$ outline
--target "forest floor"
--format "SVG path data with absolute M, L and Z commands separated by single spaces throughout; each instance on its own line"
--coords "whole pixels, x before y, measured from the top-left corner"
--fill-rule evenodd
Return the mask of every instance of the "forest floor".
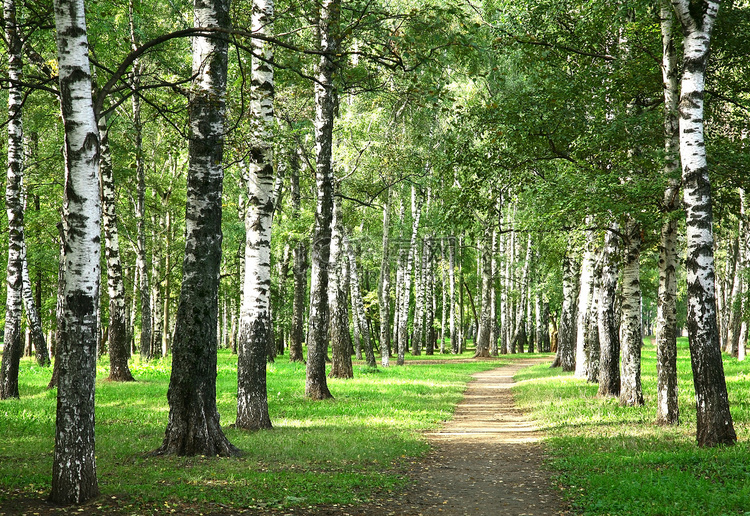
M 219 516 L 241 514 L 253 516 L 429 516 L 437 515 L 452 516 L 547 516 L 571 514 L 543 464 L 545 451 L 541 434 L 526 414 L 516 407 L 511 389 L 514 375 L 522 368 L 542 362 L 550 358 L 517 359 L 506 365 L 476 374 L 467 387 L 463 399 L 457 406 L 453 418 L 436 431 L 426 434 L 431 450 L 426 457 L 413 463 L 403 472 L 410 486 L 406 491 L 355 505 L 301 506 L 262 510 L 253 509 L 237 511 L 203 507 L 200 515 Z M 30 515 L 91 514 L 124 515 L 144 514 L 109 500 L 98 500 L 79 507 L 56 507 L 44 500 L 21 498 L 13 501 L 13 507 L 0 507 L 0 515 Z M 194 507 L 177 504 L 165 512 L 177 515 L 196 514 Z
M 553 484 L 549 472 L 543 468 L 544 448 L 541 442 L 542 436 L 528 416 L 515 406 L 512 392 L 513 376 L 521 369 L 548 359 L 517 360 L 502 367 L 475 374 L 455 412 L 454 418 L 437 431 L 426 435 L 432 451 L 408 471 L 411 487 L 396 498 L 377 500 L 361 505 L 306 508 L 288 508 L 280 514 L 300 516 L 416 516 L 420 515 L 469 516 L 546 516 L 571 514 Z

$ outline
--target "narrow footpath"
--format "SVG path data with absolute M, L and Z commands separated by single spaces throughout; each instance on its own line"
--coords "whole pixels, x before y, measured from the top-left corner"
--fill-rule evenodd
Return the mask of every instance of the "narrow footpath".
M 434 515 L 453 516 L 553 516 L 570 514 L 551 483 L 547 472 L 542 469 L 543 448 L 540 442 L 542 436 L 525 414 L 515 406 L 511 390 L 514 375 L 522 368 L 550 360 L 537 358 L 515 361 L 508 365 L 474 375 L 474 380 L 468 384 L 464 399 L 457 406 L 454 418 L 446 423 L 441 430 L 427 435 L 433 451 L 410 473 L 414 487 L 396 499 L 382 500 L 361 506 L 329 508 L 320 508 L 315 515 L 383 516 L 387 515 L 402 516 Z

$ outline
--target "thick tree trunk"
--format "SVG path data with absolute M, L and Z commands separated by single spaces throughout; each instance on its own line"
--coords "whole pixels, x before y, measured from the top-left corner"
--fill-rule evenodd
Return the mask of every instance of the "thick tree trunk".
M 272 427 L 268 409 L 266 365 L 268 348 L 272 345 L 271 297 L 271 229 L 274 210 L 274 180 L 273 151 L 270 128 L 274 120 L 273 102 L 274 96 L 274 74 L 272 64 L 273 54 L 270 43 L 259 39 L 252 39 L 253 49 L 251 91 L 251 113 L 257 125 L 250 149 L 243 179 L 247 196 L 244 222 L 246 234 L 244 261 L 243 295 L 240 315 L 238 349 L 238 399 L 236 427 L 248 430 L 268 429 Z M 252 31 L 263 36 L 271 36 L 274 11 L 273 0 L 254 0 L 252 7 Z
M 227 39 L 196 37 L 193 42 L 193 73 L 195 77 L 190 100 L 189 113 L 191 132 L 187 181 L 185 255 L 183 263 L 183 278 L 174 336 L 172 367 L 168 396 L 170 410 L 164 441 L 155 454 L 222 456 L 239 455 L 239 450 L 230 443 L 222 431 L 216 402 L 218 297 L 222 234 L 221 229 L 223 170 L 223 149 L 225 126 L 225 97 L 227 73 Z M 229 24 L 229 0 L 196 0 L 194 7 L 194 23 L 196 27 L 212 27 L 227 28 Z
M 619 252 L 618 237 L 615 233 L 620 228 L 615 224 L 606 232 L 604 248 L 602 250 L 602 267 L 600 287 L 600 297 L 598 305 L 598 326 L 600 349 L 600 360 L 598 396 L 607 397 L 620 397 L 620 369 L 619 365 L 620 351 L 619 325 L 615 307 L 618 276 L 619 272 L 617 264 Z
M 119 249 L 119 234 L 117 224 L 116 204 L 111 152 L 109 146 L 108 129 L 106 117 L 102 116 L 99 121 L 98 126 L 101 144 L 100 149 L 100 175 L 102 198 L 102 223 L 105 240 L 105 256 L 107 268 L 107 283 L 109 302 L 109 319 L 108 340 L 110 367 L 110 373 L 108 379 L 112 381 L 135 381 L 128 366 L 129 346 L 125 308 L 125 292 L 122 274 L 122 267 Z
M 316 71 L 315 98 L 316 111 L 315 124 L 317 204 L 316 210 L 312 252 L 313 272 L 311 279 L 311 308 L 309 318 L 308 358 L 307 363 L 305 392 L 307 397 L 318 400 L 333 398 L 326 383 L 325 364 L 328 342 L 328 272 L 330 252 L 331 226 L 333 211 L 333 174 L 332 154 L 335 87 L 333 77 L 336 66 L 334 59 L 337 49 L 336 32 L 338 28 L 341 4 L 339 0 L 322 0 L 318 20 L 318 34 L 321 53 Z
M 0 366 L 0 399 L 19 398 L 18 378 L 20 358 L 23 352 L 23 338 L 21 330 L 23 281 L 22 274 L 24 247 L 23 180 L 23 170 L 24 164 L 22 116 L 23 96 L 21 84 L 23 80 L 22 45 L 21 28 L 16 18 L 16 7 L 15 0 L 4 0 L 3 5 L 5 28 L 5 37 L 9 47 L 8 61 L 9 85 L 8 110 L 8 161 L 6 191 L 6 211 L 8 218 L 8 265 L 6 273 L 6 304 L 2 362 Z
M 678 266 L 677 221 L 670 215 L 679 208 L 679 198 L 680 182 L 677 178 L 679 167 L 679 122 L 677 108 L 679 98 L 677 56 L 674 39 L 673 13 L 668 0 L 662 0 L 660 7 L 661 28 L 663 49 L 662 60 L 662 73 L 664 88 L 664 126 L 665 154 L 664 173 L 669 179 L 669 184 L 665 192 L 663 208 L 667 220 L 662 224 L 659 248 L 659 286 L 658 290 L 656 343 L 657 351 L 657 424 L 679 424 L 676 335 L 677 293 L 676 271 Z
M 714 280 L 715 274 L 713 246 L 711 190 L 703 129 L 703 103 L 706 65 L 708 61 L 711 34 L 719 6 L 719 1 L 706 0 L 697 20 L 693 2 L 686 0 L 671 0 L 683 29 L 684 58 L 680 105 L 680 152 L 682 165 L 683 199 L 686 210 L 687 241 L 688 245 L 686 262 L 688 293 L 688 310 L 687 323 L 697 407 L 697 441 L 699 446 L 711 446 L 736 443 L 736 437 L 730 412 L 718 334 Z
M 55 445 L 53 464 L 51 500 L 59 504 L 82 503 L 98 495 L 99 491 L 96 475 L 94 393 L 95 389 L 97 337 L 97 307 L 99 302 L 100 246 L 99 141 L 96 119 L 93 108 L 86 25 L 83 0 L 55 0 L 55 9 L 61 109 L 65 132 L 65 182 L 64 195 L 65 275 L 60 339 L 57 352 L 58 382 Z
M 633 220 L 628 220 L 626 227 L 626 250 L 622 276 L 623 285 L 622 322 L 622 369 L 620 399 L 620 404 L 626 406 L 640 406 L 644 404 L 641 382 L 641 356 L 642 338 L 640 270 L 641 226 Z

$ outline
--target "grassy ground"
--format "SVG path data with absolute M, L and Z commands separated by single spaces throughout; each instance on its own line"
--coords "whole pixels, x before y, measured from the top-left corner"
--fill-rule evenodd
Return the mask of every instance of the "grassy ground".
M 750 515 L 750 396 L 750 361 L 741 362 L 725 356 L 724 364 L 733 418 L 739 441 L 736 446 L 700 450 L 695 444 L 696 415 L 690 362 L 686 339 L 680 339 L 678 364 L 681 425 L 676 427 L 659 427 L 654 424 L 656 413 L 656 353 L 653 345 L 648 339 L 643 349 L 643 385 L 645 406 L 641 408 L 621 408 L 616 400 L 596 398 L 597 386 L 542 366 L 523 370 L 516 380 L 521 382 L 515 388 L 518 403 L 530 410 L 550 437 L 551 467 L 559 472 L 559 479 L 576 514 L 593 515 Z
M 268 368 L 269 406 L 274 430 L 251 433 L 225 428 L 229 440 L 245 452 L 239 459 L 149 457 L 161 442 L 168 417 L 166 394 L 169 378 L 169 359 L 140 364 L 135 356 L 132 367 L 137 383 L 117 384 L 106 381 L 108 363 L 106 357 L 99 362 L 96 399 L 97 468 L 102 496 L 96 504 L 104 503 L 121 512 L 148 514 L 192 507 L 241 509 L 354 502 L 401 489 L 404 479 L 399 475 L 409 463 L 425 453 L 427 448 L 421 433 L 449 418 L 472 373 L 501 365 L 502 360 L 479 362 L 456 362 L 453 356 L 443 354 L 441 364 L 382 368 L 375 372 L 356 364 L 354 380 L 328 380 L 336 400 L 314 403 L 304 398 L 305 367 L 281 357 Z M 0 513 L 27 497 L 45 498 L 49 492 L 51 480 L 56 392 L 45 389 L 52 370 L 37 368 L 29 358 L 21 363 L 20 400 L 0 401 Z M 218 404 L 224 427 L 236 418 L 236 358 L 224 350 L 220 352 L 217 384 Z

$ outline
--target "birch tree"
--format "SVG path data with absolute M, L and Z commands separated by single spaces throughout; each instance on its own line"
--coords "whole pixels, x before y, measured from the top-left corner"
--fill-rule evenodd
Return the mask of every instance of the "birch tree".
M 367 366 L 371 368 L 376 368 L 377 366 L 374 355 L 370 331 L 366 320 L 364 303 L 361 291 L 359 273 L 357 268 L 356 257 L 353 246 L 344 232 L 343 237 L 344 249 L 348 258 L 349 263 L 350 289 L 352 306 L 352 310 L 354 314 L 353 323 L 361 336 L 362 344 L 365 354 Z
M 222 236 L 221 227 L 223 178 L 223 150 L 225 127 L 225 97 L 227 74 L 227 38 L 214 35 L 210 37 L 196 36 L 193 40 L 192 70 L 194 79 L 189 101 L 190 140 L 187 186 L 185 239 L 186 243 L 180 299 L 175 324 L 172 365 L 168 395 L 170 411 L 164 441 L 155 454 L 223 456 L 237 455 L 240 451 L 230 443 L 221 429 L 216 401 L 218 296 Z M 194 27 L 229 28 L 229 0 L 196 0 L 194 7 Z
M 9 48 L 8 63 L 9 84 L 8 113 L 7 178 L 5 200 L 8 219 L 8 265 L 6 273 L 6 304 L 4 338 L 4 347 L 0 372 L 0 399 L 19 398 L 18 378 L 20 358 L 23 352 L 23 336 L 21 330 L 22 306 L 22 273 L 24 242 L 23 185 L 23 169 L 24 163 L 22 113 L 23 109 L 23 93 L 22 88 L 23 72 L 21 28 L 17 18 L 15 0 L 3 0 L 3 12 L 5 23 L 5 37 Z
M 687 324 L 694 384 L 696 393 L 697 425 L 696 438 L 699 446 L 711 446 L 736 443 L 736 437 L 730 412 L 718 333 L 714 279 L 715 269 L 713 252 L 712 209 L 711 190 L 704 136 L 704 85 L 712 31 L 719 7 L 719 0 L 704 0 L 697 2 L 686 0 L 672 0 L 672 5 L 683 30 L 683 69 L 679 107 L 680 147 L 683 187 L 683 201 L 686 209 L 688 310 Z
M 665 191 L 662 208 L 667 218 L 661 227 L 659 249 L 659 287 L 658 291 L 656 343 L 657 351 L 657 424 L 679 424 L 678 386 L 677 380 L 676 311 L 677 288 L 676 273 L 678 262 L 677 231 L 677 220 L 671 215 L 678 209 L 680 185 L 679 174 L 679 137 L 678 102 L 679 98 L 678 83 L 678 64 L 674 36 L 674 15 L 668 0 L 660 0 L 660 24 L 662 39 L 662 78 L 664 85 L 664 141 L 665 157 L 663 173 L 668 179 L 668 185 Z
M 619 327 L 615 307 L 615 302 L 619 270 L 617 261 L 619 252 L 619 242 L 616 233 L 620 227 L 614 222 L 605 235 L 604 245 L 601 258 L 602 266 L 600 285 L 600 298 L 598 304 L 598 326 L 600 349 L 600 363 L 598 379 L 599 383 L 598 396 L 605 397 L 618 397 L 620 393 L 620 346 Z
M 120 254 L 117 212 L 111 153 L 109 143 L 109 129 L 106 116 L 101 116 L 98 122 L 100 141 L 100 175 L 102 198 L 102 223 L 105 240 L 104 246 L 107 271 L 107 283 L 109 302 L 109 316 L 108 341 L 110 368 L 109 381 L 135 381 L 128 366 L 129 346 L 125 308 L 125 291 L 122 273 L 122 266 Z
M 270 43 L 262 39 L 253 38 L 252 42 L 253 50 L 251 88 L 251 109 L 253 128 L 252 140 L 243 178 L 247 196 L 244 224 L 245 232 L 243 293 L 239 324 L 238 361 L 238 412 L 235 426 L 249 430 L 266 429 L 272 426 L 268 410 L 266 370 L 267 351 L 272 342 L 271 301 L 271 228 L 275 205 L 274 184 L 273 149 L 271 139 L 271 129 L 274 119 L 274 74 L 272 65 L 273 55 Z M 269 38 L 272 34 L 274 10 L 273 0 L 252 0 L 252 32 Z
M 595 235 L 593 231 L 588 231 L 586 239 L 586 246 L 582 260 L 580 278 L 580 285 L 577 304 L 578 308 L 577 317 L 576 346 L 576 357 L 575 376 L 579 378 L 587 378 L 590 365 L 589 360 L 589 355 L 586 351 L 586 331 L 591 310 L 591 304 L 593 292 L 594 270 L 595 261 L 593 248 Z
M 622 294 L 623 298 L 622 307 L 622 340 L 621 344 L 622 358 L 622 370 L 620 396 L 620 405 L 631 406 L 639 406 L 644 404 L 641 382 L 641 357 L 642 337 L 640 271 L 641 228 L 639 224 L 630 218 L 625 225 L 625 259 L 622 274 Z
M 307 242 L 301 238 L 297 242 L 293 250 L 293 270 L 294 284 L 292 316 L 292 325 L 289 349 L 289 355 L 290 361 L 303 362 L 304 323 L 306 290 L 307 282 Z M 295 151 L 292 156 L 290 165 L 291 173 L 291 185 L 292 211 L 294 217 L 299 217 L 301 209 L 301 201 L 299 163 L 298 155 Z
M 382 252 L 381 265 L 378 286 L 378 293 L 380 324 L 380 342 L 381 364 L 384 368 L 390 365 L 391 338 L 390 313 L 390 252 L 389 248 L 390 208 L 390 190 L 386 190 L 386 201 L 383 206 L 382 243 Z
M 97 307 L 99 301 L 100 247 L 99 140 L 91 93 L 91 81 L 85 13 L 83 0 L 54 0 L 61 109 L 65 133 L 65 181 L 63 206 L 65 242 L 65 272 L 60 339 L 57 350 L 58 382 L 55 446 L 53 462 L 51 501 L 59 504 L 82 503 L 99 494 L 96 472 L 94 424 L 94 403 L 97 339 Z
M 336 66 L 335 58 L 338 45 L 336 40 L 341 6 L 340 0 L 323 0 L 320 5 L 317 27 L 319 44 L 321 52 L 316 70 L 315 99 L 316 112 L 315 119 L 316 178 L 317 200 L 312 252 L 313 269 L 311 274 L 308 352 L 305 393 L 307 397 L 318 400 L 333 398 L 326 383 L 325 360 L 328 343 L 328 271 L 330 252 L 331 226 L 333 207 L 333 182 L 332 145 L 334 117 L 334 101 L 335 89 L 333 77 Z
M 346 253 L 343 243 L 343 231 L 341 221 L 342 213 L 339 201 L 334 200 L 334 212 L 332 222 L 329 265 L 328 270 L 328 304 L 332 361 L 329 376 L 333 378 L 353 378 L 353 369 L 350 351 L 350 342 L 345 270 Z

